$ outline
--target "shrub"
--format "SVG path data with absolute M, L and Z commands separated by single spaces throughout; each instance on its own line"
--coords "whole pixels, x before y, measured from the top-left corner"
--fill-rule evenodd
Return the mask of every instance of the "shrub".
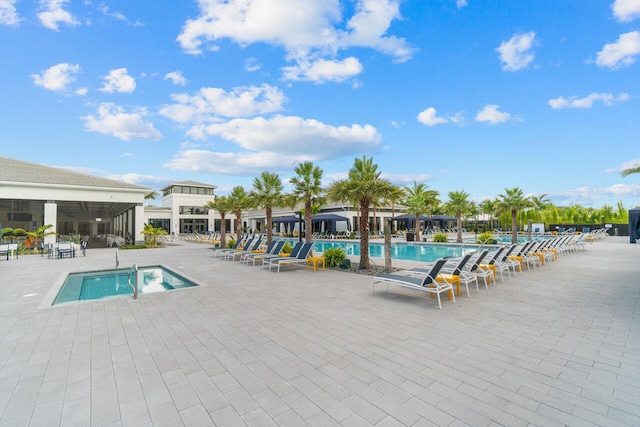
M 433 238 L 433 241 L 437 243 L 445 243 L 448 241 L 447 237 L 445 233 L 436 233 Z
M 226 248 L 230 248 L 230 249 L 234 248 L 236 241 L 233 239 L 231 239 L 227 242 L 226 247 Z
M 293 247 L 290 242 L 286 242 L 283 246 L 280 252 L 282 253 L 286 253 L 288 254 L 292 252 L 293 248 Z
M 345 251 L 340 247 L 333 247 L 325 249 L 323 253 L 324 258 L 326 267 L 333 267 L 340 266 L 342 262 L 346 257 Z
M 496 244 L 497 240 L 493 238 L 493 236 L 491 232 L 487 231 L 482 233 L 477 237 L 477 243 L 484 244 Z

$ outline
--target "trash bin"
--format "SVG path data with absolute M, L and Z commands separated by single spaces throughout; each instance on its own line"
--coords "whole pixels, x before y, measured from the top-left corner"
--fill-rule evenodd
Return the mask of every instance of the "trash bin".
M 415 241 L 415 233 L 406 232 L 406 241 Z

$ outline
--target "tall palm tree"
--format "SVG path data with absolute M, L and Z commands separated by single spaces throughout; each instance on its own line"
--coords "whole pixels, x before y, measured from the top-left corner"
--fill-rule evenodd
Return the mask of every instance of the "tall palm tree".
M 489 228 L 493 228 L 493 220 L 498 210 L 497 207 L 497 200 L 485 199 L 479 205 L 479 211 L 483 214 L 488 216 Z
M 395 217 L 395 204 L 402 200 L 407 196 L 403 188 L 394 185 L 394 186 L 389 193 L 385 199 L 385 201 L 391 204 L 391 211 L 392 217 Z
M 220 215 L 221 219 L 220 230 L 220 247 L 222 248 L 226 247 L 226 237 L 227 233 L 226 228 L 226 214 L 232 210 L 228 196 L 217 196 L 214 201 L 210 201 L 205 204 L 205 208 L 217 210 Z
M 312 220 L 314 199 L 316 202 L 320 201 L 324 190 L 321 185 L 323 171 L 319 166 L 314 166 L 312 162 L 307 162 L 298 163 L 294 170 L 297 176 L 291 178 L 289 182 L 293 185 L 293 189 L 292 193 L 294 204 L 300 201 L 304 202 L 305 232 L 305 238 L 308 243 L 312 243 Z
M 242 215 L 242 211 L 251 208 L 253 202 L 250 196 L 242 186 L 235 186 L 232 190 L 228 197 L 231 210 L 235 212 L 236 218 L 236 241 L 240 240 L 242 233 L 241 221 Z
M 414 179 L 413 187 L 404 186 L 404 189 L 407 197 L 403 203 L 408 208 L 408 212 L 415 215 L 415 232 L 417 241 L 421 241 L 420 230 L 420 217 L 423 213 L 427 213 L 431 207 L 437 205 L 437 197 L 439 196 L 439 192 L 434 190 L 428 190 L 428 185 L 422 183 L 418 184 Z
M 462 215 L 467 213 L 471 207 L 471 203 L 469 200 L 469 194 L 464 191 L 453 191 L 448 193 L 449 199 L 445 206 L 446 210 L 454 214 L 455 214 L 457 222 L 457 232 L 456 243 L 462 243 Z
M 283 185 L 278 174 L 265 171 L 260 176 L 255 178 L 253 184 L 253 191 L 249 194 L 253 201 L 254 206 L 265 209 L 266 217 L 267 245 L 271 245 L 273 223 L 272 212 L 273 208 L 284 205 Z
M 518 241 L 517 236 L 517 215 L 518 211 L 531 207 L 531 200 L 523 195 L 523 190 L 518 187 L 515 187 L 510 189 L 505 188 L 505 194 L 498 195 L 498 201 L 499 207 L 502 212 L 510 212 L 511 216 L 512 240 L 512 244 L 517 244 Z
M 356 201 L 359 208 L 360 254 L 360 261 L 359 265 L 361 269 L 369 269 L 370 265 L 369 256 L 369 207 L 373 200 L 385 198 L 389 195 L 394 185 L 388 180 L 381 178 L 381 172 L 378 171 L 378 165 L 373 163 L 373 159 L 364 156 L 361 158 L 356 158 L 353 165 L 349 171 L 348 178 L 336 181 L 330 186 L 327 192 L 330 199 L 336 201 Z

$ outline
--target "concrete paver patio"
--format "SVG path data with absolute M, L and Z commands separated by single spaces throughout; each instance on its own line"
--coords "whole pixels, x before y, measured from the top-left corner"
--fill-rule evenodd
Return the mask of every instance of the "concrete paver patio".
M 591 243 L 586 250 L 480 290 L 437 308 L 437 302 L 424 294 L 396 287 L 370 294 L 371 277 L 329 270 L 314 272 L 299 268 L 279 274 L 213 258 L 208 247 L 193 242 L 156 250 L 119 251 L 121 266 L 166 264 L 205 284 L 195 288 L 145 295 L 138 299 L 118 298 L 39 309 L 40 304 L 63 272 L 114 268 L 115 249 L 90 249 L 86 258 L 54 260 L 31 255 L 0 263 L 0 426 L 94 425 L 155 426 L 317 425 L 506 426 L 619 426 L 640 424 L 640 245 L 628 245 L 628 238 L 611 238 Z

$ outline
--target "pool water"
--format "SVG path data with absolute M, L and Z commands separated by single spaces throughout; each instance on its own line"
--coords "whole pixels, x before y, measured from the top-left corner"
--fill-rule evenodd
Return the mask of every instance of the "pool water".
M 69 274 L 52 305 L 73 301 L 101 299 L 121 295 L 133 295 L 133 290 L 128 284 L 130 268 Z M 193 282 L 162 266 L 139 267 L 138 274 L 138 294 L 145 294 L 195 286 Z
M 463 256 L 471 252 L 475 252 L 479 246 L 466 244 L 465 245 L 457 244 L 440 245 L 436 244 L 404 243 L 392 243 L 391 248 L 391 258 L 399 260 L 425 262 L 432 262 L 442 257 Z M 315 241 L 313 249 L 315 251 L 324 252 L 327 248 L 336 247 L 341 247 L 347 255 L 360 256 L 360 243 L 352 242 L 342 242 L 330 240 L 332 241 Z M 383 243 L 369 243 L 369 255 L 372 257 L 378 257 L 382 258 L 385 256 Z

